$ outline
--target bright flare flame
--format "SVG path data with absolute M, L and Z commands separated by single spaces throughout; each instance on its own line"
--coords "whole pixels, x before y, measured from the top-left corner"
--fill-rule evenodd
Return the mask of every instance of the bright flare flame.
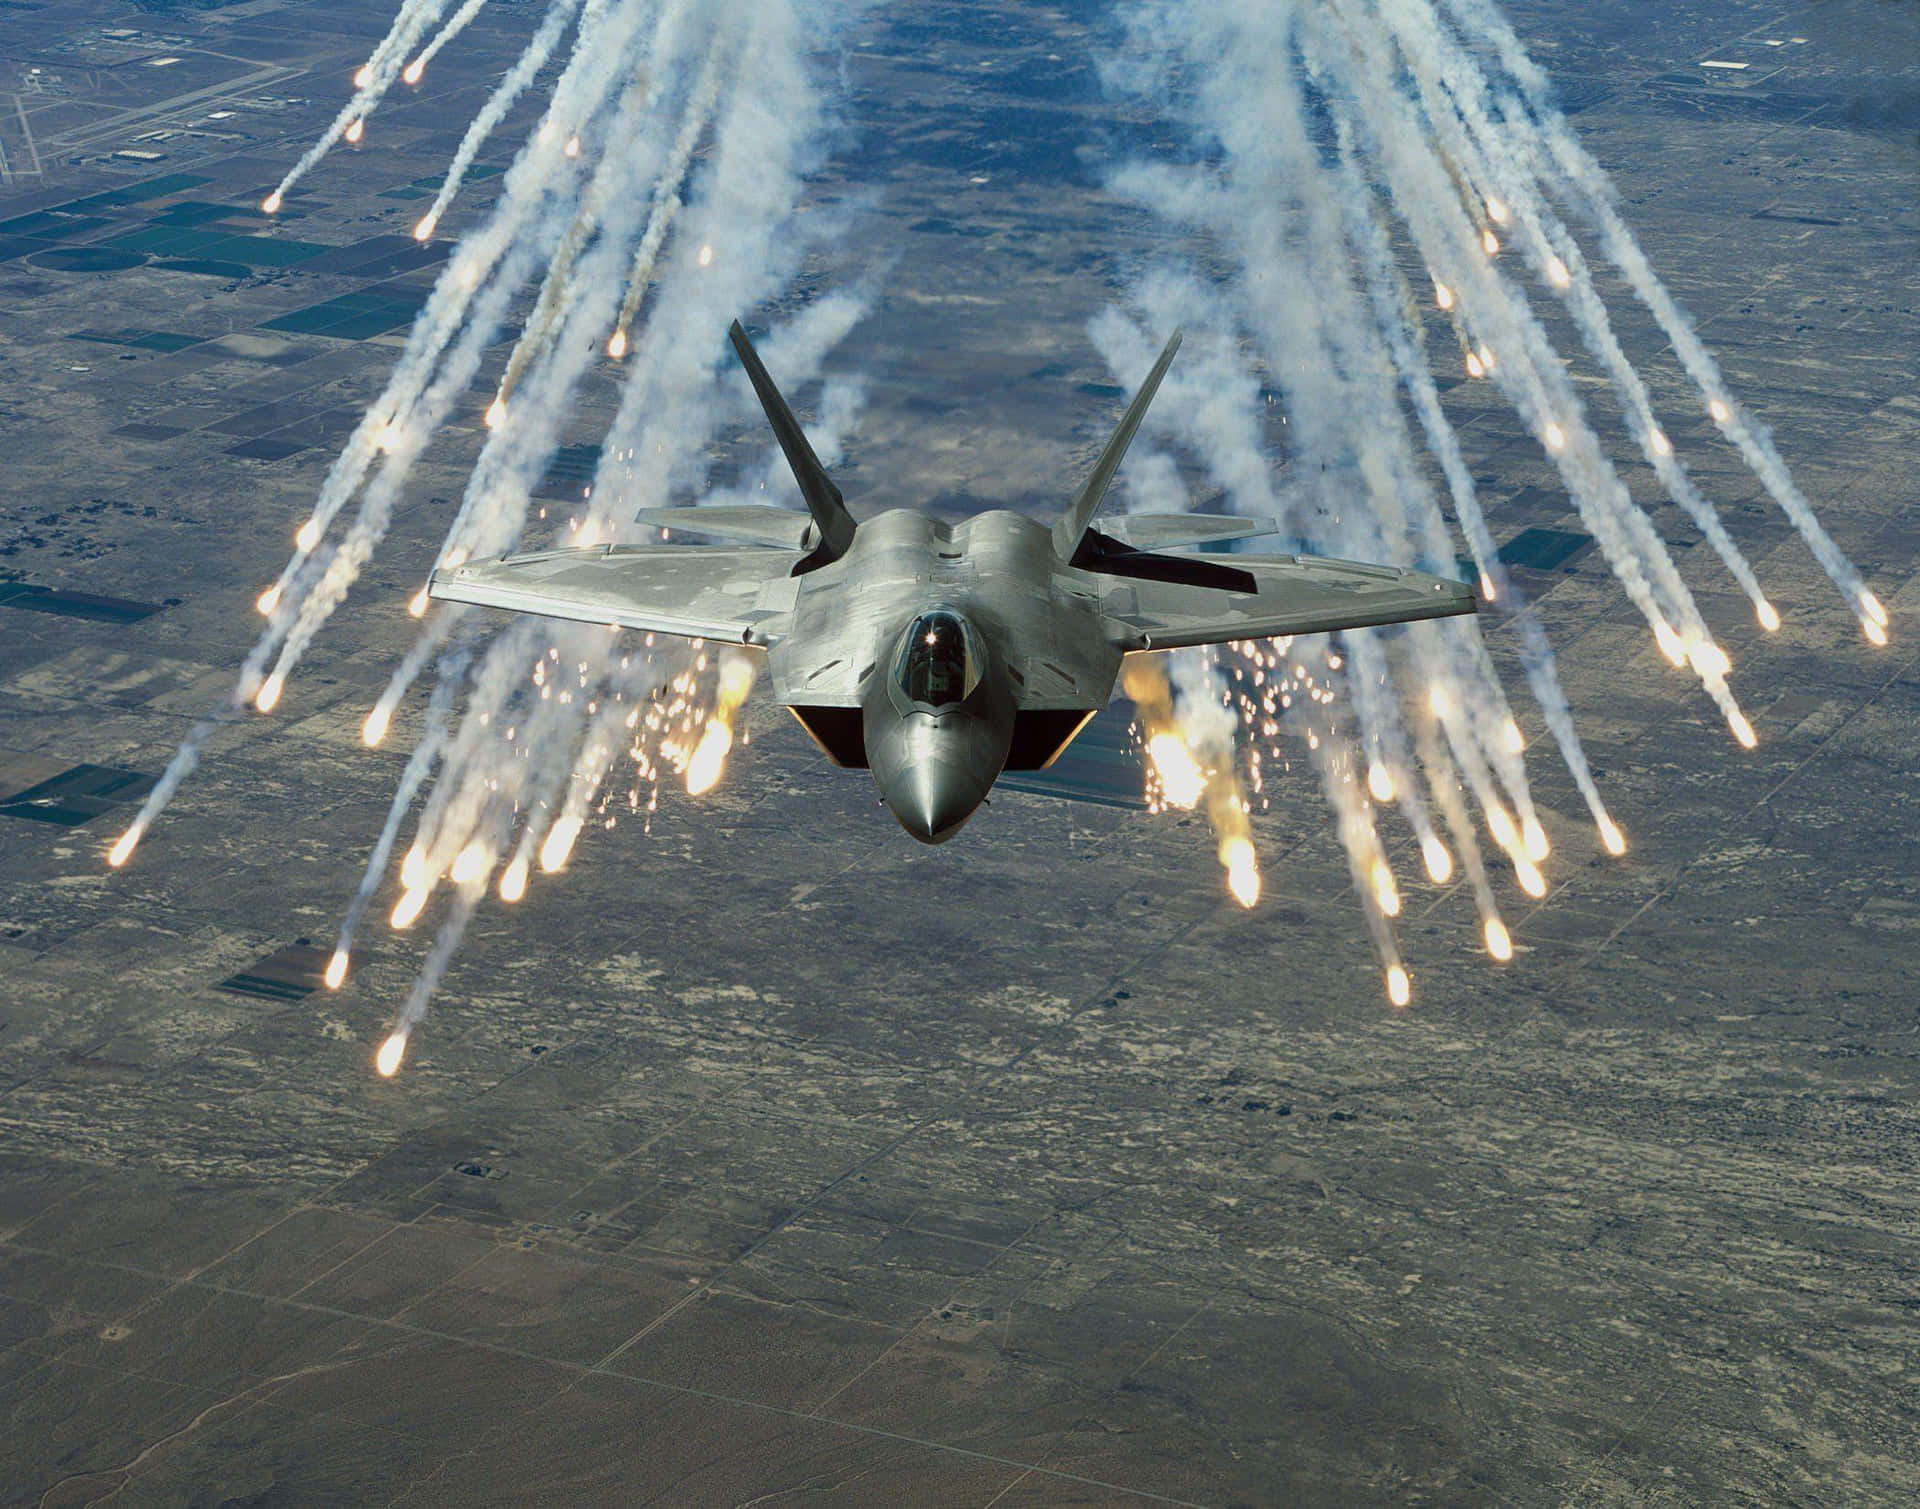
M 1481 597 L 1490 602 L 1496 601 L 1497 596 L 1495 585 L 1490 577 L 1486 572 L 1482 571 L 1479 576 L 1479 584 Z
M 1437 885 L 1446 884 L 1453 874 L 1453 863 L 1450 853 L 1438 837 L 1430 834 L 1422 840 L 1422 855 L 1430 880 Z
M 1532 898 L 1539 899 L 1546 895 L 1547 885 L 1544 876 L 1535 864 L 1521 856 L 1515 856 L 1514 861 L 1517 878 L 1523 890 Z
M 492 861 L 492 856 L 480 840 L 476 839 L 469 842 L 460 852 L 450 870 L 451 879 L 458 885 L 469 885 L 484 879 Z
M 1510 753 L 1518 754 L 1524 751 L 1526 741 L 1515 720 L 1509 719 L 1505 722 L 1502 732 L 1505 747 Z
M 1599 831 L 1602 842 L 1608 853 L 1617 857 L 1624 854 L 1627 846 L 1624 835 L 1617 825 L 1609 818 L 1603 816 L 1599 822 Z
M 369 748 L 378 747 L 383 741 L 390 726 L 391 710 L 381 702 L 372 708 L 363 723 L 361 734 L 363 744 Z
M 714 255 L 713 247 L 709 244 L 704 244 L 699 248 L 696 258 L 697 265 L 702 268 L 708 268 L 712 263 Z
M 310 552 L 320 541 L 322 530 L 320 523 L 316 518 L 308 518 L 296 533 L 296 544 L 301 551 Z
M 1556 289 L 1563 290 L 1570 286 L 1570 274 L 1564 262 L 1556 255 L 1548 258 L 1546 265 L 1547 276 L 1550 285 Z
M 1401 909 L 1401 902 L 1391 869 L 1384 860 L 1376 860 L 1372 866 L 1371 877 L 1377 903 L 1382 911 L 1389 917 L 1397 916 Z
M 1745 715 L 1736 709 L 1728 714 L 1728 723 L 1738 743 L 1745 749 L 1754 749 L 1757 744 L 1757 735 Z
M 412 618 L 423 618 L 430 604 L 430 592 L 428 586 L 423 585 L 409 601 L 407 611 Z
M 623 359 L 628 347 L 628 336 L 625 327 L 616 329 L 609 341 L 607 349 L 610 358 L 617 361 Z
M 276 214 L 281 209 L 283 202 L 283 197 L 279 191 L 273 191 L 262 202 L 261 208 L 263 213 L 270 215 Z
M 1262 893 L 1257 853 L 1250 839 L 1243 836 L 1232 836 L 1223 841 L 1218 849 L 1218 859 L 1226 870 L 1229 890 L 1238 904 L 1247 909 L 1254 908 Z
M 577 134 L 569 137 L 564 149 L 565 156 L 571 159 L 579 156 L 581 148 L 580 138 Z
M 1511 818 L 1503 806 L 1496 804 L 1489 807 L 1487 814 L 1488 827 L 1497 844 L 1505 851 L 1514 852 L 1519 849 L 1519 836 Z
M 717 785 L 724 770 L 725 761 L 733 743 L 732 728 L 717 717 L 708 721 L 687 767 L 685 780 L 689 794 L 697 796 L 707 793 Z
M 345 948 L 337 948 L 332 955 L 326 968 L 323 978 L 325 986 L 330 990 L 339 990 L 345 979 L 349 963 L 349 956 Z
M 1471 377 L 1480 378 L 1485 375 L 1485 367 L 1478 355 L 1470 351 L 1465 358 L 1465 369 Z
M 421 888 L 426 881 L 426 870 L 425 851 L 419 843 L 415 843 L 404 856 L 400 871 L 400 881 L 403 888 L 411 890 Z
M 1489 195 L 1484 202 L 1488 216 L 1496 224 L 1503 225 L 1507 222 L 1508 214 L 1506 205 L 1498 197 Z
M 1395 786 L 1391 775 L 1384 765 L 1375 763 L 1370 766 L 1368 777 L 1368 789 L 1374 800 L 1384 805 L 1392 802 L 1395 797 Z
M 1723 679 L 1730 673 L 1732 666 L 1730 659 L 1722 649 L 1710 640 L 1694 641 L 1687 649 L 1687 657 L 1694 670 L 1705 679 Z
M 1490 228 L 1482 233 L 1482 242 L 1483 248 L 1489 257 L 1497 256 L 1500 250 L 1500 241 Z
M 424 69 L 424 58 L 417 58 L 408 64 L 402 75 L 404 82 L 410 85 L 417 84 L 422 76 Z
M 429 887 L 424 885 L 417 888 L 405 890 L 390 913 L 390 925 L 395 931 L 406 930 L 418 919 L 431 893 Z
M 373 74 L 373 66 L 371 60 L 356 71 L 353 77 L 353 84 L 356 89 L 365 89 L 372 82 Z
M 112 847 L 107 857 L 110 867 L 120 868 L 129 860 L 143 835 L 142 825 L 136 822 L 125 831 Z
M 1512 959 L 1514 951 L 1508 929 L 1498 917 L 1489 917 L 1484 924 L 1484 936 L 1488 952 L 1497 962 L 1506 963 Z
M 1725 424 L 1731 419 L 1731 412 L 1729 406 L 1720 399 L 1715 398 L 1709 402 L 1709 415 L 1718 423 Z
M 1756 614 L 1758 621 L 1765 632 L 1771 633 L 1777 631 L 1781 624 L 1780 615 L 1770 602 L 1763 600 L 1756 605 Z
M 1404 967 L 1396 964 L 1387 970 L 1387 987 L 1389 1000 L 1395 1007 L 1404 1008 L 1410 1003 L 1410 978 Z
M 1148 739 L 1147 753 L 1157 775 L 1168 804 L 1181 810 L 1192 811 L 1202 799 L 1207 778 L 1178 732 L 1164 730 Z
M 1443 687 L 1437 684 L 1430 688 L 1428 703 L 1430 710 L 1436 718 L 1445 719 L 1450 714 L 1450 702 Z
M 492 429 L 497 428 L 505 418 L 505 408 L 503 400 L 496 398 L 487 409 L 485 415 L 485 423 L 487 428 Z
M 405 1033 L 395 1032 L 384 1041 L 377 1053 L 375 1063 L 378 1073 L 385 1078 L 391 1078 L 401 1065 L 407 1042 Z
M 261 616 L 271 616 L 280 601 L 281 589 L 277 584 L 263 591 L 256 601 L 256 607 Z
M 1483 368 L 1487 373 L 1491 373 L 1495 368 L 1495 360 L 1490 347 L 1483 343 L 1479 348 L 1479 355 Z
M 583 826 L 583 818 L 567 815 L 558 819 L 543 841 L 539 853 L 539 863 L 544 873 L 555 873 L 565 866 L 573 846 Z
M 1657 644 L 1664 657 L 1676 668 L 1686 664 L 1687 658 L 1686 646 L 1680 635 L 1662 620 L 1657 620 L 1654 624 L 1654 632 Z
M 1522 843 L 1524 852 L 1530 860 L 1537 864 L 1545 860 L 1550 852 L 1549 840 L 1536 816 L 1530 815 L 1524 819 L 1522 829 Z
M 364 135 L 364 117 L 352 122 L 345 130 L 344 138 L 349 144 L 358 143 Z
M 382 428 L 378 440 L 378 447 L 384 452 L 391 452 L 397 447 L 404 433 L 400 422 L 397 418 L 388 421 Z
M 1550 422 L 1544 427 L 1543 440 L 1546 449 L 1551 453 L 1557 453 L 1565 445 L 1565 435 L 1560 425 L 1554 422 Z
M 1879 623 L 1870 618 L 1863 617 L 1861 621 L 1863 633 L 1869 642 L 1876 647 L 1884 647 L 1888 641 L 1887 630 Z
M 1443 311 L 1452 310 L 1454 303 L 1454 296 L 1452 290 L 1442 282 L 1435 280 L 1434 285 L 1436 306 Z
M 509 904 L 517 903 L 524 896 L 530 867 L 528 861 L 523 855 L 513 860 L 502 875 L 499 885 L 499 895 L 501 900 Z
M 278 703 L 284 687 L 284 676 L 276 670 L 263 682 L 255 696 L 256 709 L 262 713 L 270 713 Z
M 437 219 L 431 214 L 422 217 L 415 227 L 413 233 L 415 239 L 423 243 L 431 239 L 437 227 Z
M 1874 593 L 1870 589 L 1862 588 L 1859 597 L 1860 607 L 1866 616 L 1883 627 L 1889 623 L 1888 612 Z

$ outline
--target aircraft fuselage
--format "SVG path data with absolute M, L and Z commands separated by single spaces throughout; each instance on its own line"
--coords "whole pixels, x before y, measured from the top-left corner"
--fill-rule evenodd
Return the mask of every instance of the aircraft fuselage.
M 870 768 L 884 801 L 910 835 L 932 844 L 950 837 L 980 805 L 1003 769 L 1048 764 L 1110 696 L 1122 654 L 1101 630 L 1098 583 L 1057 560 L 1047 527 L 1012 511 L 993 511 L 951 525 L 904 509 L 865 520 L 845 556 L 796 578 L 793 631 L 769 652 L 775 691 L 839 763 Z

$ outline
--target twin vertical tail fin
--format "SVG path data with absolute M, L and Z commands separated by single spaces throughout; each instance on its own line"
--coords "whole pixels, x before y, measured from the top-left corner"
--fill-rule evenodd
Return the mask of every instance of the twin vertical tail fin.
M 731 325 L 729 338 L 752 385 L 799 486 L 813 520 L 817 543 L 811 553 L 793 568 L 796 576 L 840 559 L 851 545 L 857 527 L 836 485 L 817 458 L 800 425 L 774 383 L 738 320 Z
M 1079 492 L 1052 530 L 1053 543 L 1058 559 L 1077 569 L 1095 573 L 1241 593 L 1257 592 L 1257 580 L 1244 570 L 1215 561 L 1138 549 L 1119 538 L 1091 528 L 1091 523 L 1184 337 L 1177 329 L 1167 342 Z
M 1053 527 L 1053 541 L 1056 553 L 1062 561 L 1074 562 L 1092 520 L 1184 337 L 1179 330 L 1174 331 L 1107 444 L 1093 470 L 1066 511 Z

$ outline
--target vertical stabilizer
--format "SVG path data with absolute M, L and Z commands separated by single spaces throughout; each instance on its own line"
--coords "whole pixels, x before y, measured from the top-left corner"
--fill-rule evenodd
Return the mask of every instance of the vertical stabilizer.
M 1107 444 L 1093 470 L 1067 510 L 1052 529 L 1056 553 L 1062 561 L 1072 561 L 1091 520 L 1099 506 L 1163 378 L 1184 338 L 1176 329 Z
M 771 378 L 740 323 L 736 319 L 728 334 L 791 468 L 812 517 L 819 540 L 813 552 L 796 569 L 796 574 L 838 560 L 851 545 L 856 527 L 839 490 L 817 458 L 803 430 Z

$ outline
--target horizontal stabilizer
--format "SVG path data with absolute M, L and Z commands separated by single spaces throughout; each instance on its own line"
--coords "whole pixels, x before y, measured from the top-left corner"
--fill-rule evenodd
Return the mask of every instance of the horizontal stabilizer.
M 809 516 L 790 509 L 758 505 L 714 505 L 641 509 L 634 521 L 662 529 L 751 544 L 790 549 L 809 549 L 817 538 Z
M 431 597 L 574 621 L 630 628 L 687 637 L 766 645 L 784 634 L 797 587 L 790 576 L 798 551 L 667 545 L 655 547 L 605 546 L 535 552 L 436 569 L 428 585 Z
M 1279 526 L 1270 521 L 1198 513 L 1148 514 L 1142 513 L 1108 519 L 1102 532 L 1133 549 L 1147 551 L 1206 544 L 1273 534 Z
M 1230 593 L 1172 581 L 1109 576 L 1102 589 L 1102 610 L 1111 625 L 1110 636 L 1125 650 L 1152 650 L 1369 627 L 1471 613 L 1478 607 L 1473 590 L 1462 582 L 1411 570 L 1318 557 L 1237 555 L 1228 559 L 1255 584 L 1252 592 Z M 1207 558 L 1165 556 L 1158 559 L 1185 559 L 1197 565 L 1219 564 Z

